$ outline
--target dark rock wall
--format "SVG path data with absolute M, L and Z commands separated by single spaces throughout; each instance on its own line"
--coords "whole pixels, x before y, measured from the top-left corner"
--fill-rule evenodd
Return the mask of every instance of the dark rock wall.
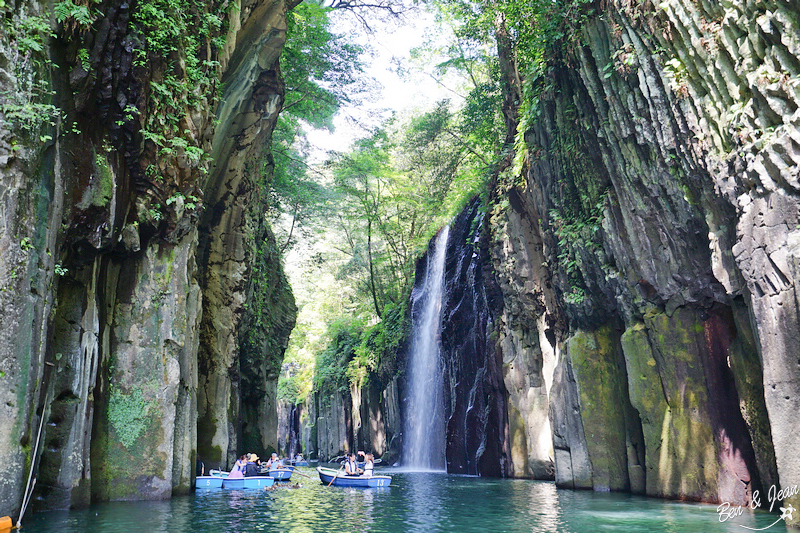
M 15 516 L 20 507 L 30 464 L 35 464 L 37 506 L 61 508 L 88 504 L 90 500 L 163 498 L 190 490 L 198 451 L 210 466 L 225 465 L 244 441 L 261 449 L 277 445 L 277 416 L 274 407 L 277 372 L 295 316 L 293 298 L 281 271 L 270 230 L 263 221 L 271 164 L 267 149 L 284 94 L 277 61 L 285 39 L 286 4 L 281 1 L 241 1 L 226 9 L 214 2 L 191 4 L 192 13 L 169 13 L 192 39 L 180 34 L 162 54 L 151 41 L 142 5 L 110 0 L 93 5 L 94 22 L 85 26 L 71 17 L 57 24 L 48 4 L 27 2 L 6 6 L 0 41 L 0 84 L 3 90 L 0 126 L 0 221 L 0 314 L 0 388 L 5 411 L 0 422 L 0 512 Z M 219 30 L 192 26 L 209 13 L 222 17 Z
M 507 432 L 507 402 L 502 373 L 501 354 L 492 335 L 495 329 L 494 320 L 502 300 L 499 290 L 485 270 L 487 262 L 485 247 L 481 241 L 483 218 L 479 201 L 475 198 L 451 224 L 446 256 L 441 332 L 441 356 L 444 363 L 446 435 L 446 459 L 448 472 L 475 475 L 502 476 L 507 475 L 510 448 Z
M 314 393 L 306 406 L 287 406 L 281 409 L 279 436 L 281 450 L 290 451 L 292 442 L 297 442 L 307 456 L 324 460 L 333 459 L 351 451 L 359 450 L 368 451 L 390 464 L 399 459 L 402 448 L 402 427 L 400 389 L 399 381 L 394 372 L 380 367 L 362 386 L 351 385 L 349 393 Z
M 615 1 L 585 5 L 587 18 L 576 39 L 553 52 L 554 66 L 535 88 L 540 98 L 521 106 L 520 119 L 527 155 L 517 182 L 514 171 L 499 175 L 491 215 L 493 266 L 504 297 L 498 333 L 503 353 L 513 450 L 525 442 L 530 453 L 512 453 L 514 475 L 541 477 L 529 465 L 548 458 L 534 452 L 530 436 L 546 429 L 540 418 L 546 402 L 532 400 L 523 393 L 548 394 L 555 479 L 562 486 L 641 491 L 659 497 L 747 503 L 753 490 L 794 484 L 800 475 L 795 450 L 798 442 L 792 417 L 800 397 L 796 268 L 798 140 L 797 136 L 800 65 L 798 10 L 789 1 L 639 4 Z M 557 362 L 551 385 L 547 372 Z

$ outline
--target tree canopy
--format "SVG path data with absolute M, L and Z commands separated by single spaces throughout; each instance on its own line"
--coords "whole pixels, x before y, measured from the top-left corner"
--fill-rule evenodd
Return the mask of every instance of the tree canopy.
M 423 3 L 448 32 L 414 51 L 413 59 L 437 64 L 433 74 L 444 85 L 446 77 L 453 95 L 427 108 L 410 112 L 398 112 L 343 152 L 329 154 L 324 164 L 309 164 L 310 147 L 303 134 L 310 128 L 331 128 L 334 115 L 341 107 L 355 105 L 368 91 L 369 83 L 363 78 L 369 50 L 332 31 L 331 15 L 339 9 L 358 12 L 367 28 L 370 7 L 394 17 L 409 6 L 389 0 L 363 1 L 329 0 L 325 3 L 300 3 L 291 15 L 286 51 L 281 64 L 287 88 L 285 109 L 274 138 L 276 172 L 272 190 L 276 212 L 285 216 L 284 252 L 298 241 L 297 227 L 316 228 L 302 236 L 307 251 L 292 256 L 299 281 L 315 287 L 304 303 L 314 319 L 300 317 L 289 352 L 289 361 L 303 352 L 304 365 L 316 361 L 317 389 L 326 381 L 318 376 L 335 376 L 330 382 L 363 380 L 396 348 L 407 325 L 407 305 L 413 281 L 415 263 L 430 239 L 472 196 L 486 192 L 488 179 L 513 148 L 517 117 L 503 116 L 503 100 L 523 101 L 522 92 L 543 72 L 547 62 L 546 50 L 570 29 L 563 19 L 589 0 L 573 0 L 569 2 L 502 0 L 429 0 Z M 285 390 L 311 390 L 293 385 Z M 526 65 L 521 74 L 517 65 Z

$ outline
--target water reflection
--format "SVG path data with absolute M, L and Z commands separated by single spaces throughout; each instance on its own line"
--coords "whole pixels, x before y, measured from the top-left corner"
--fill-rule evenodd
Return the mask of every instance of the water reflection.
M 328 487 L 309 477 L 303 478 L 300 489 L 285 484 L 273 490 L 243 490 L 205 489 L 188 496 L 160 502 L 120 502 L 97 505 L 84 510 L 34 513 L 26 516 L 23 532 L 50 533 L 116 533 L 120 531 L 136 531 L 214 533 L 233 531 L 275 531 L 295 533 L 352 531 L 377 533 L 453 531 L 482 533 L 486 531 L 569 533 L 617 531 L 629 533 L 744 532 L 743 526 L 756 528 L 769 526 L 779 515 L 750 512 L 721 524 L 714 505 L 670 502 L 629 495 L 558 490 L 550 483 L 521 480 L 502 480 L 432 473 L 389 471 L 393 478 L 391 488 L 361 489 Z M 768 529 L 770 533 L 786 530 L 782 522 Z M 313 469 L 303 469 L 308 477 L 317 474 Z
M 439 530 L 444 521 L 442 515 L 445 508 L 441 500 L 442 482 L 447 476 L 442 473 L 410 473 L 405 475 L 402 486 L 408 493 L 407 504 L 406 524 L 413 530 L 422 532 Z
M 536 526 L 536 530 L 545 533 L 558 532 L 561 524 L 561 512 L 558 491 L 553 483 L 538 483 L 532 492 L 530 482 L 515 480 L 510 483 L 511 499 L 516 502 L 525 502 L 524 507 L 520 509 Z

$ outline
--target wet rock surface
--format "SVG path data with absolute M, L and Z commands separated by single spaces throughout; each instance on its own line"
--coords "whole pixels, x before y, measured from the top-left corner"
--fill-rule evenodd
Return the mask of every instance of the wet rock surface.
M 483 217 L 478 200 L 474 200 L 451 224 L 447 248 L 441 322 L 441 355 L 445 372 L 446 461 L 448 472 L 475 475 L 502 476 L 507 475 L 510 452 L 508 439 L 505 429 L 507 425 L 507 396 L 503 379 L 500 352 L 493 337 L 495 316 L 503 298 L 492 278 L 485 273 L 486 256 L 480 240 Z
M 563 486 L 640 491 L 659 497 L 747 503 L 753 490 L 796 484 L 799 474 L 792 418 L 800 391 L 798 349 L 796 254 L 798 203 L 796 197 L 798 107 L 800 70 L 797 11 L 788 2 L 664 3 L 660 6 L 611 1 L 601 15 L 590 13 L 568 67 L 555 67 L 546 76 L 554 89 L 542 92 L 537 110 L 540 114 L 524 133 L 528 152 L 522 185 L 498 179 L 490 224 L 493 229 L 492 259 L 504 297 L 504 360 L 508 366 L 522 354 L 539 369 L 551 349 L 558 364 L 549 397 L 556 481 Z M 606 445 L 596 450 L 597 420 L 605 420 L 599 439 Z M 601 405 L 615 394 L 622 405 Z M 524 471 L 519 453 L 513 462 Z
M 169 51 L 159 55 L 148 27 L 141 3 L 110 1 L 97 6 L 95 21 L 84 28 L 67 21 L 48 32 L 3 34 L 0 67 L 6 113 L 29 102 L 44 118 L 34 129 L 17 120 L 0 120 L 2 192 L 2 312 L 0 368 L 4 410 L 0 448 L 0 506 L 13 516 L 19 509 L 31 460 L 37 465 L 36 505 L 50 509 L 86 505 L 92 500 L 162 499 L 191 490 L 197 453 L 211 466 L 225 466 L 243 440 L 276 447 L 277 413 L 262 404 L 240 407 L 254 397 L 274 402 L 277 373 L 296 311 L 263 216 L 265 199 L 244 166 L 263 152 L 282 104 L 283 87 L 276 63 L 286 37 L 284 2 L 243 2 L 226 12 L 213 3 L 192 6 L 203 14 L 222 12 L 221 35 L 199 35 L 196 50 L 178 38 L 165 45 Z M 31 28 L 31 20 L 52 21 L 47 5 L 30 3 L 8 7 L 17 28 Z M 23 36 L 40 43 L 31 61 L 16 62 Z M 249 298 L 264 303 L 265 314 L 256 316 L 244 307 Z M 178 91 L 193 79 L 191 90 L 171 99 L 162 91 Z M 39 99 L 44 85 L 55 91 L 53 102 Z M 191 31 L 191 17 L 176 21 Z M 186 62 L 186 54 L 195 54 L 198 63 Z

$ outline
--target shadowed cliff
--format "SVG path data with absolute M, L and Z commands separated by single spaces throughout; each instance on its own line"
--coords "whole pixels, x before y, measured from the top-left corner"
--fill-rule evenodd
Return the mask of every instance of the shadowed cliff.
M 51 14 L 52 5 L 27 2 L 5 7 L 0 50 L 3 92 L 0 143 L 4 225 L 0 233 L 3 314 L 0 382 L 6 413 L 0 424 L 0 508 L 14 516 L 20 508 L 29 466 L 33 463 L 39 506 L 57 508 L 85 505 L 91 500 L 163 498 L 190 490 L 198 451 L 210 466 L 222 466 L 243 445 L 276 446 L 277 414 L 239 408 L 254 397 L 269 402 L 295 313 L 293 298 L 283 275 L 271 232 L 263 220 L 272 162 L 266 149 L 282 102 L 283 88 L 277 63 L 285 38 L 286 5 L 282 2 L 109 2 Z

